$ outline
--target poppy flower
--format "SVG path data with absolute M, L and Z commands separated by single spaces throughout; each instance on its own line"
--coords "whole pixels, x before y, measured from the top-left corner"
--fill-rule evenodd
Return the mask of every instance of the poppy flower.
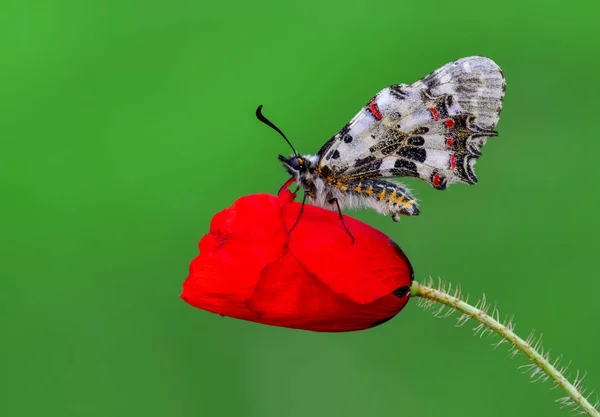
M 240 198 L 233 205 L 213 217 L 209 232 L 199 242 L 200 254 L 191 262 L 189 274 L 183 285 L 182 299 L 194 307 L 225 316 L 276 326 L 324 332 L 354 331 L 373 327 L 394 317 L 407 304 L 413 271 L 407 258 L 398 246 L 381 232 L 351 217 L 344 216 L 345 225 L 354 237 L 354 243 L 340 220 L 338 213 L 306 204 L 298 224 L 288 233 L 300 214 L 301 204 L 293 201 L 295 195 L 285 188 L 278 196 L 263 194 L 250 195 Z

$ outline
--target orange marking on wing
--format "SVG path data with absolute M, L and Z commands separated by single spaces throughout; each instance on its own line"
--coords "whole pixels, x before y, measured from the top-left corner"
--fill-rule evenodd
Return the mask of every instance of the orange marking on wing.
M 357 187 L 354 188 L 354 191 L 358 193 L 360 193 L 362 190 L 362 182 L 360 182 Z
M 411 200 L 409 200 L 407 201 L 403 204 L 404 209 L 405 208 L 406 208 L 410 207 L 413 203 L 413 201 Z
M 378 195 L 378 199 L 381 201 L 383 201 L 385 197 L 386 191 L 385 187 Z
M 373 190 L 372 186 L 370 187 L 366 190 L 365 189 L 365 194 L 367 194 L 369 196 L 373 194 Z
M 397 204 L 401 204 L 405 197 L 402 195 L 401 195 L 397 198 L 396 202 Z

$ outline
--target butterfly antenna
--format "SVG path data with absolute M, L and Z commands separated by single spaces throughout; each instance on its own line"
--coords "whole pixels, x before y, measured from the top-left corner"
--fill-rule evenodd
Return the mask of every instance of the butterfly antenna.
M 263 106 L 264 105 L 259 105 L 256 111 L 256 115 L 259 120 L 267 125 L 279 133 L 285 140 L 291 148 L 293 151 L 294 155 L 298 156 L 298 154 L 295 149 L 292 145 L 291 143 L 282 131 L 270 121 L 263 115 L 261 110 Z

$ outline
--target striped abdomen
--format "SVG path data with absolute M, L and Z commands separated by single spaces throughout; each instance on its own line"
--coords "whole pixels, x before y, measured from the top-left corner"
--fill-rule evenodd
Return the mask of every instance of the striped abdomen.
M 419 210 L 416 202 L 406 189 L 398 184 L 388 181 L 376 179 L 371 179 L 359 181 L 344 182 L 340 180 L 333 180 L 328 178 L 327 184 L 335 187 L 348 197 L 344 205 L 349 208 L 356 208 L 361 206 L 370 207 L 381 213 L 387 214 L 391 214 L 394 221 L 399 221 L 399 214 L 413 216 L 419 214 Z

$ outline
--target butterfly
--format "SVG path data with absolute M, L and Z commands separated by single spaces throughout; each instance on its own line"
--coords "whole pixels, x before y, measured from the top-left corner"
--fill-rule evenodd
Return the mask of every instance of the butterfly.
M 442 190 L 454 183 L 474 184 L 478 181 L 473 168 L 488 137 L 498 136 L 494 129 L 498 121 L 505 90 L 505 80 L 502 70 L 489 58 L 475 56 L 463 58 L 447 64 L 412 84 L 399 84 L 388 87 L 376 94 L 351 121 L 323 145 L 316 155 L 299 155 L 285 135 L 261 113 L 261 105 L 257 110 L 257 117 L 282 135 L 294 152 L 290 157 L 278 156 L 286 170 L 304 191 L 304 203 L 308 197 L 311 204 L 340 212 L 344 209 L 371 208 L 399 222 L 400 215 L 414 216 L 419 214 L 418 204 L 407 187 L 388 178 L 403 177 L 419 178 L 430 183 L 434 188 Z

